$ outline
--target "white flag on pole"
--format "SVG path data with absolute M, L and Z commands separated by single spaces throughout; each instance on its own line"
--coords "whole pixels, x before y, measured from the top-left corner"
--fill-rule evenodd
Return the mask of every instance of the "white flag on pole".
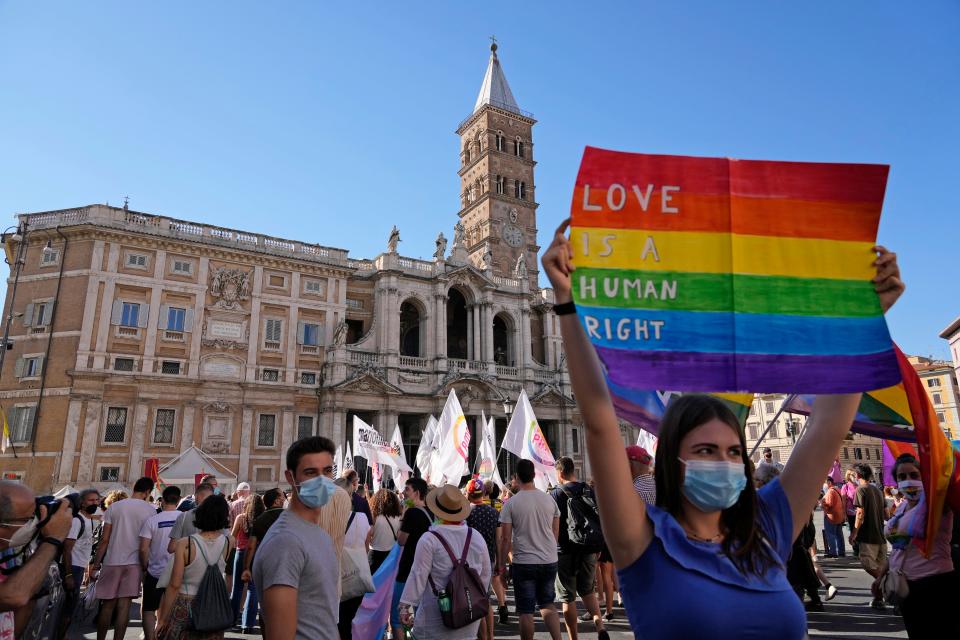
M 537 488 L 545 491 L 550 484 L 556 486 L 558 481 L 554 465 L 555 461 L 548 444 L 538 423 L 525 391 L 522 389 L 504 437 L 501 447 L 515 454 L 520 458 L 533 461 L 536 472 L 535 484 Z
M 462 476 L 469 473 L 468 453 L 471 434 L 460 404 L 455 392 L 452 388 L 440 417 L 438 426 L 439 448 L 435 464 L 431 465 L 431 484 L 439 486 L 443 481 L 458 485 Z
M 343 463 L 343 453 L 342 446 L 338 445 L 336 448 L 336 452 L 334 458 L 334 478 L 339 478 L 344 470 Z
M 399 425 L 396 425 L 392 436 L 390 442 L 394 452 L 398 459 L 403 462 L 405 468 L 395 467 L 391 468 L 394 481 L 398 488 L 403 487 L 413 471 L 406 462 L 406 457 Z
M 345 471 L 355 469 L 353 457 L 351 451 L 351 446 L 348 442 L 346 446 L 346 451 L 344 456 L 343 467 L 341 474 Z
M 483 424 L 480 447 L 478 449 L 478 453 L 475 471 L 481 480 L 486 481 L 490 480 L 502 488 L 503 484 L 497 465 L 494 418 L 492 417 L 487 421 L 482 411 L 482 416 Z
M 355 415 L 353 419 L 354 429 L 353 441 L 355 456 L 367 458 L 368 464 L 377 463 L 405 470 L 411 470 L 402 456 L 402 446 L 400 451 L 396 451 L 391 443 L 385 439 L 379 432 Z
M 434 440 L 437 430 L 437 421 L 435 417 L 430 415 L 427 425 L 422 435 L 416 457 L 416 466 L 420 471 L 421 477 L 427 479 L 430 475 L 430 466 L 432 461 L 434 450 L 433 446 Z

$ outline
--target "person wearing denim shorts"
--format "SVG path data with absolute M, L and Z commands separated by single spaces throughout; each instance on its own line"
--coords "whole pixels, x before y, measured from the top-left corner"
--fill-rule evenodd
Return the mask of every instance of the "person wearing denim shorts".
M 554 585 L 557 574 L 557 542 L 559 534 L 560 513 L 556 501 L 549 495 L 537 489 L 534 484 L 535 470 L 533 463 L 528 460 L 519 460 L 516 470 L 519 490 L 501 509 L 500 520 L 502 533 L 499 559 L 500 569 L 503 574 L 506 557 L 513 552 L 512 571 L 517 611 L 520 621 L 520 636 L 522 640 L 531 640 L 534 636 L 534 614 L 538 607 L 552 640 L 561 640 L 560 622 L 554 603 L 556 594 Z

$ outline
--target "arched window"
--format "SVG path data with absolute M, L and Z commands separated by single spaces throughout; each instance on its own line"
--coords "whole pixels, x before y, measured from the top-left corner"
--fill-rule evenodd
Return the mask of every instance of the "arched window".
M 504 151 L 505 142 L 504 137 L 502 131 L 497 131 L 495 140 L 496 146 L 496 150 L 500 152 Z
M 496 193 L 502 195 L 505 191 L 505 180 L 504 176 L 498 174 L 495 181 L 496 189 Z
M 401 356 L 423 357 L 422 348 L 422 321 L 420 311 L 416 304 L 406 301 L 401 304 L 400 311 L 399 343 Z
M 468 143 L 464 145 L 463 156 L 463 160 L 464 164 L 469 164 L 471 160 L 471 155 L 470 144 Z
M 518 157 L 524 157 L 524 143 L 518 136 L 515 142 L 515 155 Z
M 479 133 L 476 139 L 477 149 L 478 154 L 482 154 L 483 152 L 483 134 Z
M 495 363 L 502 366 L 517 366 L 516 358 L 514 334 L 512 319 L 508 316 L 504 314 L 498 314 L 494 317 L 493 326 L 493 336 L 494 358 Z
M 446 321 L 447 325 L 447 358 L 468 359 L 468 321 L 466 299 L 462 292 L 455 288 L 451 288 L 448 293 Z

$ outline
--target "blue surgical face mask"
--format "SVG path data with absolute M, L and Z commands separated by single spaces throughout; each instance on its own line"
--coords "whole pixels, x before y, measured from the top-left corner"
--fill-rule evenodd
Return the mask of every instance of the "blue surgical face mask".
M 727 509 L 736 503 L 746 484 L 744 464 L 724 461 L 702 460 L 692 460 L 688 461 L 680 459 L 685 465 L 685 475 L 681 489 L 684 496 L 701 511 L 710 512 Z
M 316 509 L 322 507 L 329 501 L 336 489 L 336 485 L 330 478 L 320 475 L 305 481 L 299 485 L 295 485 L 300 502 L 311 509 Z
M 216 495 L 220 495 L 221 492 L 219 487 L 214 487 L 213 490 L 213 494 Z

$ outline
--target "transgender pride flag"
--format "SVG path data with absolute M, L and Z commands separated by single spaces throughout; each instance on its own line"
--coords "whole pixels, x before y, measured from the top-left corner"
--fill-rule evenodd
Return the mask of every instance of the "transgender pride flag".
M 399 544 L 395 544 L 392 550 L 373 576 L 375 591 L 365 595 L 358 611 L 352 622 L 352 629 L 353 637 L 375 640 L 382 640 L 389 620 L 395 582 L 398 570 L 398 564 L 402 549 Z

